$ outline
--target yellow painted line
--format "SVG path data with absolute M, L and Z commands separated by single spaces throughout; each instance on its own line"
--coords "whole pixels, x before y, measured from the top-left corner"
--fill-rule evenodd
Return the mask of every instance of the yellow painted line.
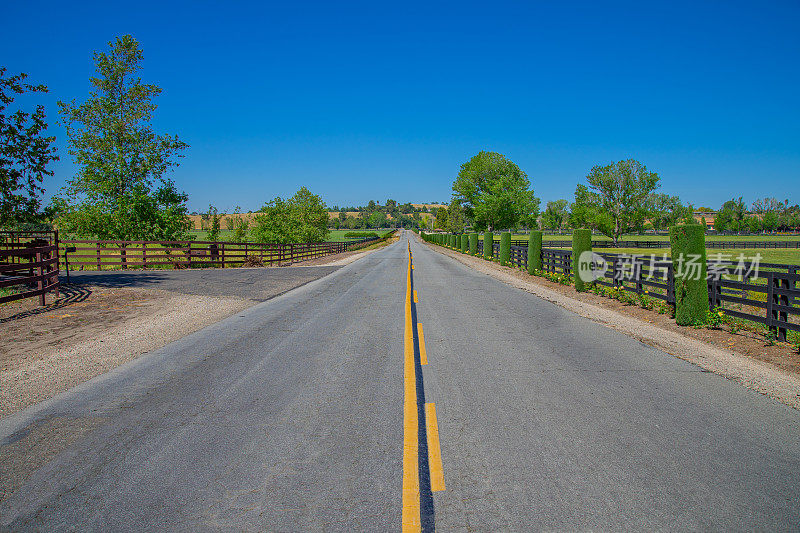
M 419 341 L 420 359 L 421 365 L 427 365 L 428 363 L 427 356 L 424 339 L 423 327 L 421 323 L 418 323 L 418 335 Z
M 416 290 L 414 290 L 414 303 L 418 303 L 418 294 Z
M 407 288 L 405 301 L 404 360 L 404 435 L 402 509 L 402 532 L 421 532 L 419 475 L 418 464 L 418 423 L 417 400 L 411 305 L 411 254 L 409 250 L 409 266 L 407 272 Z
M 445 484 L 444 480 L 437 419 L 435 409 L 435 403 L 425 403 L 425 409 L 427 426 L 427 434 L 429 458 L 429 465 L 431 486 L 431 490 L 435 492 L 445 490 Z

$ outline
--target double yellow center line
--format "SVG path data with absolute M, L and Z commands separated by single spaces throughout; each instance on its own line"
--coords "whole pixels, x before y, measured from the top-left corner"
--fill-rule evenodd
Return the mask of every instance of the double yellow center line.
M 412 308 L 412 294 L 414 304 L 418 303 L 418 294 L 412 287 L 413 259 L 409 242 L 408 253 L 407 286 L 405 302 L 404 359 L 404 431 L 402 527 L 404 532 L 421 531 L 420 502 L 419 453 L 419 418 L 414 339 L 414 330 Z M 437 420 L 434 403 L 426 403 L 423 414 L 426 424 L 428 456 L 428 470 L 430 474 L 430 484 L 432 492 L 445 490 Z M 428 365 L 422 324 L 418 322 L 417 331 L 421 365 Z

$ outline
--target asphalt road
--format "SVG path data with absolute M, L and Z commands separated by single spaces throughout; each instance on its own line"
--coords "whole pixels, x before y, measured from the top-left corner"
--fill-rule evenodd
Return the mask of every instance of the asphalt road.
M 418 453 L 419 520 L 424 528 L 443 531 L 618 530 L 793 530 L 800 525 L 800 412 L 467 268 L 412 239 L 413 283 L 419 302 L 411 305 L 411 321 L 424 325 L 424 354 L 415 334 L 411 368 L 406 364 L 407 240 L 400 242 L 136 360 L 127 365 L 0 422 L 0 464 L 13 453 L 40 453 L 35 443 L 48 442 L 42 466 L 0 503 L 0 525 L 11 530 L 124 530 L 383 531 L 400 529 L 408 469 L 409 417 L 418 418 L 419 428 L 411 440 Z M 439 438 L 432 440 L 431 415 L 425 404 L 434 404 Z M 430 454 L 439 449 L 441 470 Z M 409 389 L 416 394 L 407 410 Z
M 87 271 L 77 271 L 70 274 L 70 282 L 77 285 L 89 285 L 109 287 L 144 288 L 163 290 L 185 294 L 226 297 L 238 297 L 256 301 L 263 301 L 338 270 L 340 266 L 316 266 L 296 267 L 238 268 L 220 269 L 216 268 L 175 270 Z

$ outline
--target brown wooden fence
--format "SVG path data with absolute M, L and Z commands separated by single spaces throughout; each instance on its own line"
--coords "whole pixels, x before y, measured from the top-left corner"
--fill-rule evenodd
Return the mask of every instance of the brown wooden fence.
M 188 268 L 216 267 L 221 268 L 242 266 L 246 261 L 268 265 L 293 263 L 351 250 L 378 239 L 373 238 L 349 242 L 336 242 L 281 244 L 217 242 L 207 241 L 106 241 L 72 240 L 61 241 L 62 249 L 74 246 L 74 251 L 62 254 L 62 265 L 72 269 L 107 270 L 111 269 Z
M 45 295 L 50 291 L 57 295 L 59 286 L 58 273 L 58 253 L 57 236 L 51 244 L 30 244 L 22 242 L 10 243 L 0 243 L 0 289 L 4 289 L 0 295 L 0 303 L 39 296 L 41 306 L 46 304 Z
M 706 249 L 800 249 L 800 241 L 784 241 L 706 241 Z M 637 248 L 654 249 L 669 248 L 671 243 L 667 240 L 654 241 L 650 240 L 630 240 L 620 241 L 616 246 L 610 241 L 592 241 L 592 248 Z M 543 240 L 543 247 L 552 248 L 571 248 L 572 240 Z M 512 239 L 511 245 L 527 247 L 528 239 Z

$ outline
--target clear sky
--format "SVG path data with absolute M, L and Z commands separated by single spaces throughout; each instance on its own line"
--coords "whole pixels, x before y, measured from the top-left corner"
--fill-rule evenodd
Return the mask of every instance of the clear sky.
M 254 210 L 276 195 L 287 197 L 304 184 L 331 204 L 365 204 L 368 200 L 449 201 L 452 181 L 460 165 L 481 149 L 502 152 L 530 175 L 536 195 L 545 200 L 573 197 L 575 186 L 593 165 L 634 157 L 662 176 L 662 190 L 695 204 L 716 207 L 730 197 L 742 195 L 748 203 L 764 195 L 800 201 L 800 2 L 740 2 L 520 3 L 302 2 L 161 2 L 8 2 L 3 9 L 0 64 L 51 87 L 45 101 L 51 122 L 56 120 L 56 99 L 85 99 L 94 67 L 90 56 L 115 37 L 129 32 L 140 42 L 145 54 L 143 80 L 163 87 L 155 124 L 161 132 L 176 133 L 192 146 L 171 177 L 190 195 L 190 210 L 203 210 L 211 201 L 223 211 L 235 206 Z M 63 185 L 72 171 L 62 128 L 53 126 L 62 160 L 46 183 L 49 195 Z

